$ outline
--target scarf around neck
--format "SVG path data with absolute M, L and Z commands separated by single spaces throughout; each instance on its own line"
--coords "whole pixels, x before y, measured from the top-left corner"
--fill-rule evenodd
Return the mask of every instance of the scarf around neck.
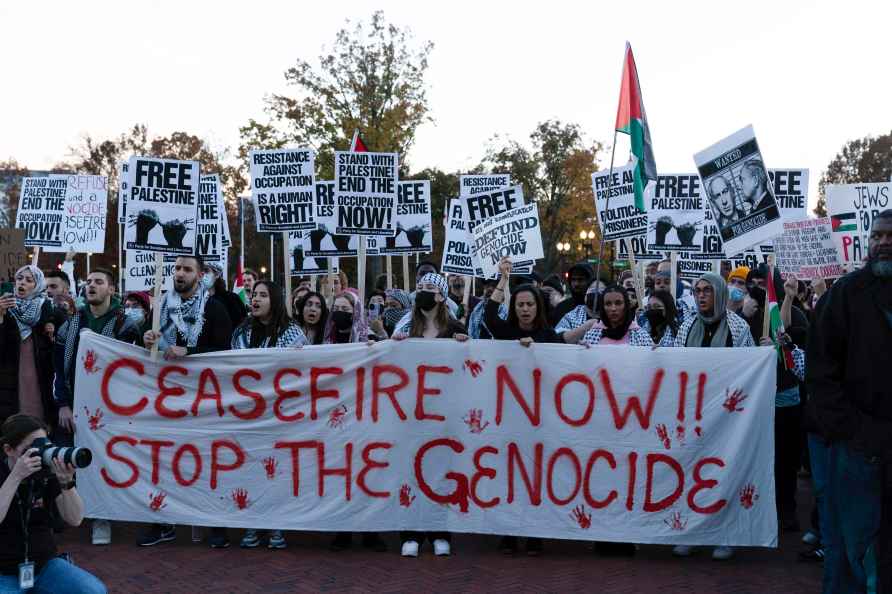
M 23 298 L 15 297 L 16 306 L 9 310 L 16 321 L 22 342 L 28 339 L 32 332 L 33 327 L 39 322 L 43 305 L 46 301 L 46 286 L 44 274 L 40 269 L 32 265 L 26 265 L 16 271 L 16 276 L 24 272 L 29 272 L 35 280 L 35 288 Z
M 710 340 L 710 347 L 726 347 L 729 334 L 726 311 L 728 296 L 727 285 L 722 277 L 713 273 L 706 273 L 694 284 L 695 288 L 700 281 L 705 281 L 712 286 L 714 295 L 714 307 L 712 316 L 705 316 L 698 311 L 697 317 L 691 328 L 685 343 L 689 347 L 700 347 L 706 335 L 707 327 L 717 324 Z
M 167 292 L 161 306 L 160 321 L 162 336 L 167 346 L 176 346 L 178 333 L 185 341 L 187 347 L 195 347 L 202 332 L 205 320 L 204 313 L 209 296 L 208 291 L 199 282 L 196 292 L 184 302 L 179 294 L 174 289 Z

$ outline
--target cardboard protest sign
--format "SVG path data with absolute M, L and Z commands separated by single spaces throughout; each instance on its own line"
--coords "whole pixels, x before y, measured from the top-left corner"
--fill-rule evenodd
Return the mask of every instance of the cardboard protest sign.
M 871 224 L 879 213 L 889 208 L 892 195 L 892 183 L 859 183 L 855 184 L 827 185 L 825 191 L 828 213 L 831 219 L 834 238 L 841 260 L 844 264 L 860 267 L 868 255 L 868 240 Z
M 771 348 L 723 349 L 646 349 L 542 344 L 532 348 L 501 341 L 418 340 L 304 347 L 299 353 L 288 349 L 253 349 L 217 352 L 177 359 L 174 375 L 168 361 L 153 361 L 146 350 L 84 330 L 76 360 L 76 445 L 92 450 L 94 463 L 77 473 L 87 518 L 242 528 L 327 531 L 441 531 L 643 543 L 775 547 L 778 538 L 773 467 L 774 446 L 771 409 L 774 405 L 776 354 Z M 171 399 L 158 389 L 174 380 L 178 395 Z
M 292 276 L 299 275 L 324 275 L 328 273 L 329 264 L 331 264 L 333 273 L 337 273 L 339 269 L 339 261 L 337 257 L 315 257 L 307 256 L 306 253 L 310 242 L 308 232 L 304 231 L 289 231 L 289 238 L 288 251 L 290 255 L 290 273 Z
M 354 235 L 341 235 L 332 233 L 337 226 L 337 215 L 335 203 L 335 181 L 318 181 L 315 186 L 315 220 L 318 228 L 307 232 L 310 239 L 310 244 L 305 252 L 305 256 L 320 257 L 355 257 L 358 253 L 358 237 Z
M 600 171 L 592 174 L 592 185 L 595 198 L 595 205 L 602 233 L 606 241 L 637 236 L 647 236 L 648 218 L 647 213 L 638 210 L 634 202 L 634 165 L 628 165 L 623 167 L 614 168 L 611 177 L 609 171 Z M 609 210 L 607 210 L 609 197 Z
M 147 251 L 125 250 L 123 278 L 125 291 L 152 291 L 154 286 L 156 263 L 155 253 Z M 163 259 L 162 272 L 163 283 L 161 289 L 169 291 L 172 287 L 172 279 L 176 256 L 169 256 L 165 255 Z
M 107 178 L 103 176 L 72 174 L 52 174 L 51 179 L 64 179 L 66 187 L 64 211 L 65 215 L 61 234 L 62 246 L 46 248 L 50 252 L 66 252 L 70 250 L 85 253 L 102 253 L 105 249 L 106 221 L 108 186 Z
M 199 163 L 195 161 L 172 160 L 149 157 L 132 157 L 129 162 L 127 177 L 127 221 L 124 237 L 124 249 L 130 250 L 160 252 L 178 255 L 189 255 L 194 253 L 196 235 L 195 231 L 197 214 L 200 178 Z
M 468 240 L 468 226 L 463 213 L 463 201 L 459 199 L 452 199 L 448 201 L 443 254 L 440 268 L 442 272 L 471 276 L 483 276 L 482 268 L 475 267 L 471 252 L 471 246 Z
M 60 248 L 62 244 L 62 228 L 65 216 L 64 207 L 67 184 L 65 179 L 57 177 L 24 177 L 22 181 L 19 205 L 16 215 L 15 227 L 25 231 L 25 246 L 40 246 L 45 249 Z
M 469 175 L 459 175 L 459 196 L 470 196 L 482 193 L 488 193 L 503 188 L 511 186 L 511 179 L 509 174 L 469 174 Z
M 694 155 L 694 160 L 723 242 L 723 249 L 726 254 L 737 254 L 759 243 L 769 240 L 783 232 L 782 219 L 770 180 L 756 140 L 752 126 L 748 126 L 713 145 Z
M 416 181 L 399 181 L 398 188 L 396 236 L 383 238 L 383 245 L 378 249 L 378 253 L 383 255 L 390 254 L 429 253 L 433 251 L 433 242 L 431 226 L 431 196 L 429 179 Z
M 314 164 L 315 154 L 310 148 L 288 149 L 253 150 L 249 153 L 252 193 L 258 232 L 279 232 L 315 228 L 314 217 L 314 189 L 315 181 Z
M 392 236 L 396 234 L 396 222 L 395 218 L 397 198 L 398 164 L 398 153 L 386 153 L 335 151 L 335 199 L 337 219 L 335 233 L 345 235 L 375 235 Z
M 480 261 L 485 276 L 490 278 L 498 276 L 501 257 L 510 257 L 512 262 L 525 263 L 544 257 L 537 204 L 532 203 L 515 208 L 501 214 L 483 219 L 474 229 L 474 243 L 472 247 L 472 255 Z
M 831 218 L 823 218 L 784 222 L 784 233 L 773 241 L 776 257 L 775 264 L 783 275 L 793 275 L 800 280 L 810 280 L 832 278 L 843 276 L 845 272 L 841 264 L 833 236 Z
M 660 174 L 655 184 L 649 184 L 645 191 L 645 200 L 648 224 L 647 245 L 651 250 L 660 251 L 695 252 L 701 251 L 703 246 L 703 229 L 705 217 L 705 206 L 702 199 L 699 177 L 695 174 Z
M 648 245 L 646 235 L 618 239 L 614 241 L 616 260 L 629 260 L 629 249 L 635 255 L 636 261 L 661 260 L 665 259 L 665 254 L 657 251 L 651 251 Z
M 201 176 L 198 207 L 198 218 L 196 232 L 196 252 L 207 261 L 217 261 L 222 259 L 224 248 L 222 244 L 223 235 L 222 220 L 220 210 L 220 193 L 219 176 L 215 174 Z
M 24 246 L 25 234 L 24 229 L 16 229 L 2 228 L 0 231 L 0 280 L 13 282 L 17 270 L 30 262 Z
M 467 224 L 470 246 L 474 245 L 474 228 L 487 219 L 509 211 L 525 204 L 522 185 L 515 185 L 494 190 L 459 197 L 463 202 L 462 213 Z M 527 274 L 531 271 L 534 264 L 533 259 L 513 262 L 512 274 Z M 471 251 L 473 264 L 476 270 L 482 272 L 482 264 L 477 258 L 473 249 Z M 491 276 L 483 274 L 484 277 L 491 278 Z

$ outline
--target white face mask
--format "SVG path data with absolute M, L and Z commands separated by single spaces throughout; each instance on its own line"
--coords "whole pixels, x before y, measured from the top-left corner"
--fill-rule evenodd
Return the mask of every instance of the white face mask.
M 214 273 L 205 273 L 201 280 L 202 284 L 205 289 L 210 289 L 214 284 L 216 279 Z
M 144 321 L 145 317 L 144 313 L 142 309 L 138 307 L 129 307 L 125 309 L 125 315 L 130 319 L 137 325 L 141 325 Z

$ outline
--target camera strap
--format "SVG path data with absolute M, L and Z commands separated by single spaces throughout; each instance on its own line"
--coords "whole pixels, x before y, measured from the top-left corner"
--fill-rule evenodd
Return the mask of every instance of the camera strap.
M 22 499 L 21 495 L 17 492 L 16 495 L 18 502 L 20 513 L 20 519 L 24 543 L 24 562 L 28 564 L 28 560 L 30 549 L 30 539 L 29 526 L 33 502 L 33 481 L 28 481 L 28 486 L 27 505 Z

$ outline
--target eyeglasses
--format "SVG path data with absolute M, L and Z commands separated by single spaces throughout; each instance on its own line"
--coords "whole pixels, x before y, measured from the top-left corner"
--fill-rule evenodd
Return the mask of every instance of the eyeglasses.
M 706 287 L 700 287 L 694 288 L 693 293 L 695 295 L 709 295 L 713 294 L 714 290 L 710 285 Z

